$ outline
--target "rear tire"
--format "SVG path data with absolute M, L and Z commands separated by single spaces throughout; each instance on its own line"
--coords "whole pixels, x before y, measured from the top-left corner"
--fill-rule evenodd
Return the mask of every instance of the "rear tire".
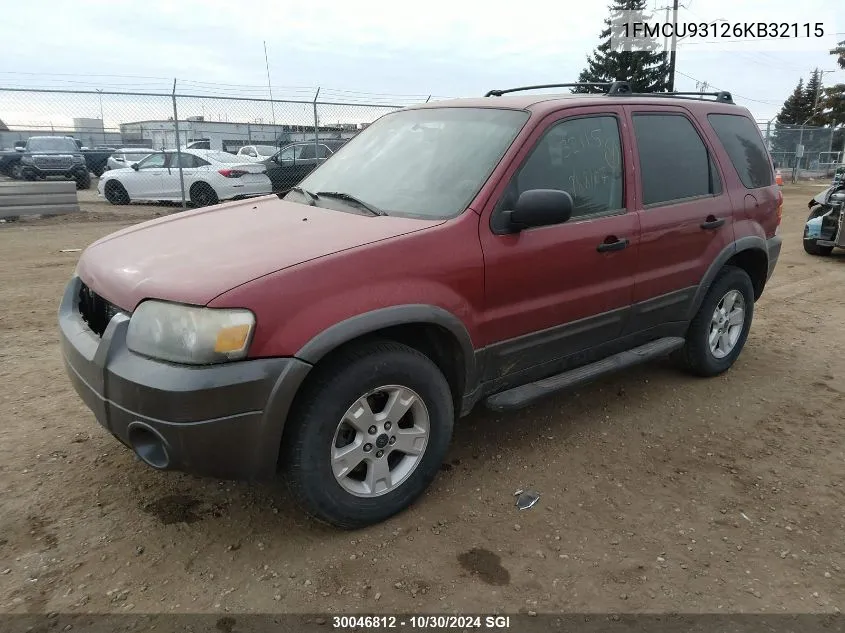
M 686 370 L 701 377 L 712 377 L 727 371 L 734 363 L 744 347 L 752 322 L 755 297 L 752 283 L 747 271 L 733 266 L 725 266 L 717 275 L 689 327 L 685 345 L 679 352 L 678 356 Z
M 444 375 L 430 359 L 413 348 L 393 342 L 369 342 L 351 347 L 316 369 L 298 400 L 286 426 L 281 454 L 284 474 L 293 496 L 304 511 L 319 520 L 344 529 L 359 528 L 382 521 L 406 508 L 424 492 L 436 475 L 450 443 L 454 419 L 452 394 Z
M 214 205 L 220 202 L 215 190 L 208 184 L 203 182 L 193 184 L 190 190 L 190 200 L 193 205 L 197 207 L 202 207 Z
M 106 199 L 113 205 L 124 205 L 129 204 L 130 200 L 128 193 L 120 182 L 113 180 L 106 182 L 104 190 Z

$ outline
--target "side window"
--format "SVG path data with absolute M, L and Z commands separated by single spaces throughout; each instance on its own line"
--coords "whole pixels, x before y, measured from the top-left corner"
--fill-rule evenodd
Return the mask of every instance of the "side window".
M 644 206 L 654 205 L 702 196 L 714 195 L 721 192 L 721 182 L 706 146 L 689 119 L 680 114 L 633 114 L 633 124 L 639 157 Z
M 315 150 L 315 146 L 312 142 L 311 144 L 307 144 L 302 147 L 302 150 L 298 157 L 300 159 L 314 159 L 316 155 Z
M 615 117 L 607 115 L 570 119 L 554 124 L 544 135 L 511 181 L 499 206 L 503 210 L 513 209 L 521 193 L 533 189 L 554 189 L 566 191 L 572 196 L 574 204 L 572 218 L 623 210 L 623 176 L 621 146 L 618 121 Z
M 318 145 L 318 158 L 328 158 L 331 154 L 331 150 L 327 146 L 323 145 Z
M 139 169 L 162 168 L 165 166 L 165 162 L 166 158 L 165 154 L 161 153 L 159 154 L 153 154 L 149 156 L 145 159 L 139 163 Z
M 193 168 L 199 166 L 203 161 L 192 154 L 184 153 L 177 154 L 173 152 L 170 156 L 170 160 L 169 167 L 175 169 L 180 166 L 184 169 Z
M 758 129 L 746 116 L 725 114 L 711 114 L 707 116 L 716 134 L 726 151 L 741 181 L 746 188 L 751 189 L 766 187 L 772 185 L 772 165 Z

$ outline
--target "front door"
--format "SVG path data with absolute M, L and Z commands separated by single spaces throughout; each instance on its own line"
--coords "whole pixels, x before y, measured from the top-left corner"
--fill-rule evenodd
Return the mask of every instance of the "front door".
M 149 156 L 138 163 L 138 170 L 127 175 L 123 181 L 130 199 L 150 199 L 157 200 L 161 191 L 163 178 L 166 171 L 166 153 L 156 153 Z
M 635 307 L 628 329 L 632 332 L 687 321 L 697 287 L 710 265 L 722 250 L 733 241 L 733 204 L 724 187 L 720 167 L 705 141 L 705 134 L 682 108 L 663 106 L 628 106 L 638 175 L 636 211 L 640 219 L 642 235 L 633 299 Z
M 638 217 L 632 209 L 631 180 L 626 177 L 627 145 L 624 139 L 624 119 L 621 107 L 575 108 L 551 116 L 538 126 L 504 176 L 481 218 L 481 239 L 485 263 L 485 310 L 480 328 L 485 346 L 483 380 L 532 378 L 595 360 L 593 355 L 619 337 L 631 305 L 633 276 L 636 266 L 639 237 Z M 503 211 L 512 209 L 521 192 L 531 189 L 555 189 L 567 191 L 575 201 L 571 219 L 564 224 L 506 233 L 502 224 Z

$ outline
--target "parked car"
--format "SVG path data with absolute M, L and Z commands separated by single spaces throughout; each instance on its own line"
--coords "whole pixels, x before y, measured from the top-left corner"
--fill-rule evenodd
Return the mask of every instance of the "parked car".
M 115 150 L 115 148 L 106 146 L 96 146 L 92 148 L 85 147 L 79 139 L 74 139 L 77 146 L 82 153 L 89 171 L 99 178 L 106 169 L 108 159 Z
M 724 93 L 694 96 L 638 94 L 615 82 L 606 95 L 524 95 L 452 100 L 397 110 L 378 119 L 286 194 L 148 221 L 103 238 L 84 250 L 58 311 L 62 348 L 70 379 L 99 422 L 152 468 L 247 480 L 275 477 L 281 470 L 299 504 L 319 519 L 348 529 L 383 520 L 411 504 L 435 478 L 449 445 L 455 420 L 480 403 L 495 411 L 513 410 L 607 373 L 671 353 L 694 375 L 715 377 L 731 368 L 746 343 L 755 307 L 779 259 L 782 198 L 763 139 L 750 113 Z
M 173 150 L 151 154 L 128 168 L 109 170 L 99 182 L 98 193 L 113 204 L 120 205 L 135 201 L 181 201 L 180 163 L 186 195 L 194 206 L 208 206 L 223 200 L 239 199 L 272 193 L 270 181 L 265 172 L 264 166 L 258 163 L 245 162 L 240 158 L 229 153 L 211 150 L 181 150 L 181 154 Z
M 806 253 L 817 256 L 829 256 L 835 248 L 845 249 L 845 181 L 839 179 L 831 186 L 818 194 L 807 203 L 810 211 L 803 233 L 803 246 Z
M 278 152 L 278 147 L 271 145 L 248 145 L 239 149 L 237 155 L 245 159 L 250 160 L 260 161 L 268 159 Z
M 65 136 L 31 136 L 27 141 L 20 154 L 20 159 L 11 168 L 11 174 L 13 178 L 27 180 L 43 180 L 49 178 L 59 178 L 75 180 L 77 189 L 88 189 L 90 185 L 90 174 L 82 152 L 73 138 Z
M 271 157 L 262 161 L 265 166 L 273 187 L 273 192 L 285 192 L 297 184 L 307 175 L 320 164 L 326 160 L 346 143 L 346 139 L 333 139 L 329 140 L 322 140 L 317 144 L 313 141 L 296 143 L 285 146 Z
M 121 148 L 116 150 L 109 156 L 105 170 L 120 169 L 128 167 L 135 163 L 139 162 L 148 156 L 154 153 L 159 153 L 159 151 L 151 149 L 139 147 Z

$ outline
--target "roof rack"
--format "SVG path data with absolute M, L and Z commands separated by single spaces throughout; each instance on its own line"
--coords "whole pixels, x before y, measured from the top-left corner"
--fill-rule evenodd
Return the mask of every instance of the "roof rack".
M 718 102 L 729 104 L 734 104 L 731 93 L 727 91 L 719 91 L 717 92 L 669 92 L 637 93 L 632 92 L 624 93 L 618 93 L 634 97 L 648 97 L 671 98 L 680 98 L 687 99 L 702 100 L 706 97 L 712 97 Z
M 500 96 L 509 93 L 539 89 L 556 88 L 565 88 L 588 87 L 607 88 L 607 94 L 627 94 L 631 93 L 631 88 L 628 82 L 624 81 L 615 81 L 613 82 L 580 82 L 570 83 L 548 84 L 527 86 L 508 89 L 495 90 L 491 90 L 485 94 L 485 97 Z

